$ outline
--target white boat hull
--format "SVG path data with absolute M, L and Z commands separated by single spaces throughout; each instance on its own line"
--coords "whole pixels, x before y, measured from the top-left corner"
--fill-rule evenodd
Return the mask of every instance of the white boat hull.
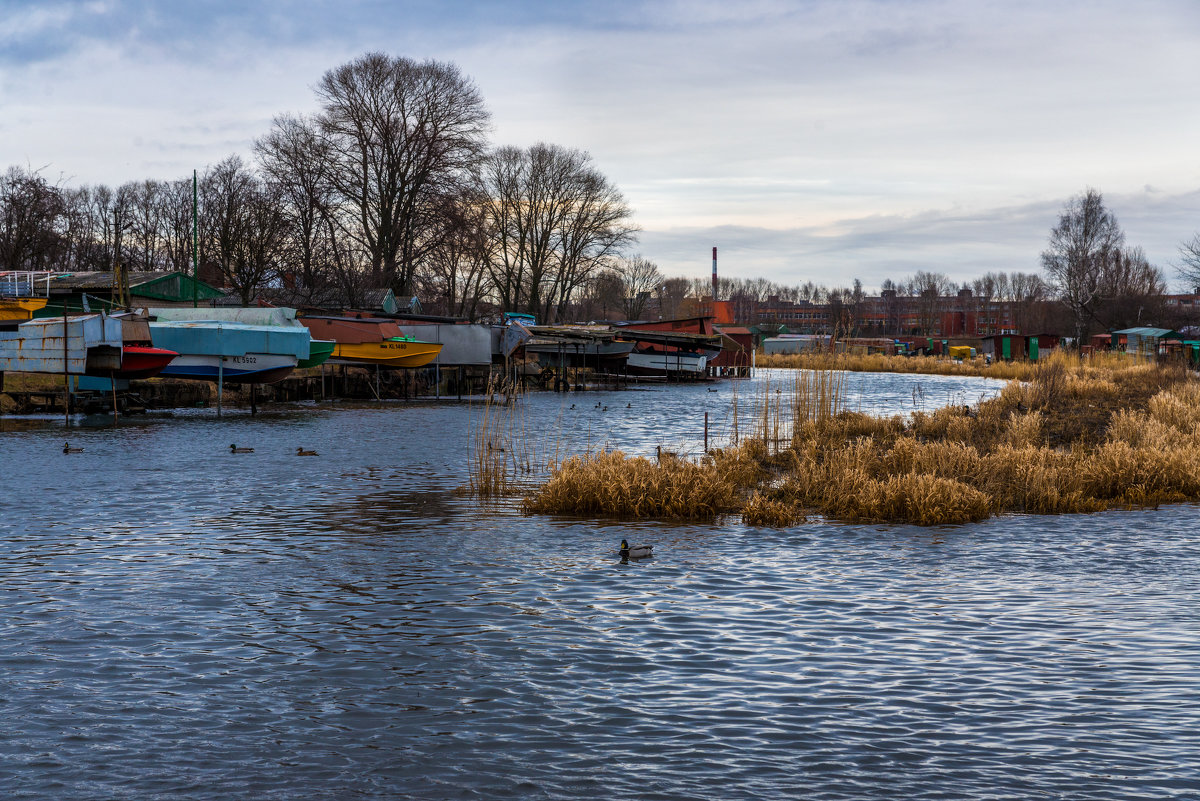
M 631 352 L 627 358 L 627 366 L 630 373 L 655 375 L 659 374 L 678 373 L 698 375 L 703 375 L 707 364 L 707 356 L 700 354 L 681 352 L 666 353 L 650 352 Z
M 160 373 L 160 377 L 215 381 L 222 380 L 229 383 L 271 383 L 281 380 L 291 373 L 297 363 L 295 355 L 285 354 L 248 353 L 240 356 L 227 356 L 184 354 L 176 358 Z

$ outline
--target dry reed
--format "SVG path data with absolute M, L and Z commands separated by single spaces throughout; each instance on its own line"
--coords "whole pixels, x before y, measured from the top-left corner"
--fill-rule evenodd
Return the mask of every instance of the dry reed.
M 744 421 L 734 414 L 729 447 L 714 450 L 699 466 L 673 459 L 660 465 L 616 453 L 570 461 L 525 503 L 528 511 L 626 517 L 664 517 L 705 520 L 734 511 L 749 525 L 791 526 L 811 512 L 837 519 L 905 522 L 920 525 L 957 524 L 1005 513 L 1078 513 L 1200 499 L 1200 381 L 1178 367 L 1138 364 L 1118 356 L 1080 357 L 1057 353 L 1028 368 L 1027 380 L 1010 382 L 998 396 L 973 407 L 953 406 L 903 417 L 877 418 L 843 410 L 840 372 L 799 372 L 790 386 L 765 386 L 746 408 Z

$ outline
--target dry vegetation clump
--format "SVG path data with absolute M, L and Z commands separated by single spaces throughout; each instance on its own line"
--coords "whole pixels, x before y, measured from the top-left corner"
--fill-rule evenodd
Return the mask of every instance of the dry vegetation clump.
M 1057 354 L 1040 363 L 1025 382 L 1011 381 L 997 397 L 972 407 L 955 406 L 905 417 L 878 418 L 842 411 L 821 414 L 808 383 L 803 400 L 749 404 L 756 423 L 742 428 L 757 435 L 736 447 L 714 451 L 698 465 L 675 459 L 660 465 L 616 453 L 571 461 L 525 504 L 528 510 L 613 516 L 706 519 L 737 510 L 748 525 L 791 526 L 810 512 L 841 520 L 902 522 L 923 525 L 965 523 L 1004 513 L 1082 513 L 1200 499 L 1200 381 L 1180 367 L 1147 365 L 1110 357 L 1089 360 Z M 836 408 L 829 392 L 824 393 L 829 409 Z M 790 438 L 778 439 L 781 430 L 790 428 Z
M 715 461 L 702 465 L 671 456 L 657 462 L 641 457 L 628 457 L 619 450 L 568 458 L 537 492 L 525 500 L 523 507 L 527 513 L 543 513 L 589 515 L 630 519 L 655 519 L 712 520 L 720 515 L 736 511 L 741 505 L 733 484 L 717 467 Z
M 868 354 L 838 353 L 826 350 L 792 354 L 757 354 L 756 363 L 758 367 L 808 370 L 820 372 L 879 372 L 908 374 L 980 376 L 1004 380 L 1028 380 L 1034 368 L 1033 363 L 996 361 L 989 365 L 981 356 L 970 360 L 956 361 L 944 356 L 891 356 L 883 354 Z
M 772 499 L 756 491 L 742 509 L 742 521 L 748 525 L 782 528 L 791 527 L 807 519 L 802 509 L 795 505 L 782 500 Z

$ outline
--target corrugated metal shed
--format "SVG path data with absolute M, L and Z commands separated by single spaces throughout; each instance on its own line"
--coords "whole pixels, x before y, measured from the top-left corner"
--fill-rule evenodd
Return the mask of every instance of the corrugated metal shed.
M 432 364 L 443 366 L 475 366 L 492 364 L 491 334 L 489 326 L 472 324 L 456 324 L 422 323 L 411 321 L 398 320 L 397 322 L 402 332 L 421 341 L 442 343 L 443 347 Z
M 31 320 L 20 324 L 17 330 L 0 332 L 0 371 L 51 373 L 60 374 L 64 372 L 63 321 L 61 317 Z M 102 315 L 68 317 L 66 326 L 67 338 L 65 345 L 67 364 L 65 372 L 78 375 L 88 370 L 101 371 L 120 369 L 122 348 L 122 325 L 120 320 Z

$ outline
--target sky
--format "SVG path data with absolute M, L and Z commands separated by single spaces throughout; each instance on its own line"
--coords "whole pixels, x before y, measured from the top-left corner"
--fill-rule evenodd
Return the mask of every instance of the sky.
M 493 144 L 525 146 L 542 141 L 586 151 L 628 200 L 641 233 L 638 250 L 669 275 L 706 276 L 716 245 L 722 276 L 847 287 L 857 277 L 869 288 L 925 269 L 964 283 L 992 270 L 1036 272 L 1050 231 L 1070 197 L 1097 188 L 1133 243 L 1174 282 L 1179 244 L 1200 231 L 1200 3 L 1196 0 L 775 0 L 608 0 L 600 2 L 561 0 L 195 0 L 189 4 L 151 0 L 0 0 L 0 170 L 16 164 L 70 186 L 185 177 L 235 152 L 247 158 L 276 115 L 316 111 L 313 88 L 324 72 L 369 51 L 454 63 L 475 82 L 492 115 Z

